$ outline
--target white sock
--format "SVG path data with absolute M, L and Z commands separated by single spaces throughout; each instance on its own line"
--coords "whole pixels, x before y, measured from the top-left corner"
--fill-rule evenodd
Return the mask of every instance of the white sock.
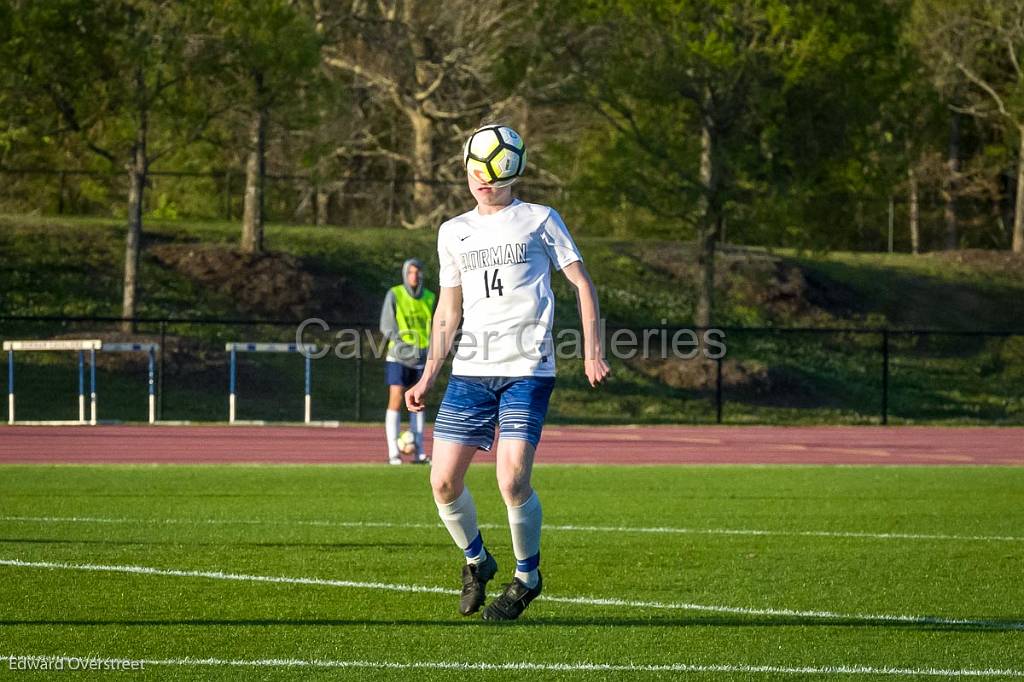
M 423 433 L 425 418 L 425 412 L 420 412 L 410 413 L 410 429 L 414 436 L 417 454 L 422 454 L 425 452 L 423 442 Z
M 437 503 L 438 512 L 440 517 L 456 545 L 463 550 L 468 563 L 481 563 L 486 557 L 486 550 L 483 545 L 482 536 L 478 528 L 475 504 L 467 487 L 455 500 L 449 503 Z
M 517 561 L 515 577 L 531 588 L 537 585 L 539 577 L 538 573 L 542 519 L 542 508 L 535 490 L 524 504 L 519 506 L 507 507 L 509 523 L 511 532 L 514 552 Z
M 389 457 L 393 458 L 399 456 L 399 452 L 397 443 L 401 422 L 401 412 L 398 410 L 393 410 L 387 409 L 386 414 L 385 427 L 388 444 L 388 449 Z

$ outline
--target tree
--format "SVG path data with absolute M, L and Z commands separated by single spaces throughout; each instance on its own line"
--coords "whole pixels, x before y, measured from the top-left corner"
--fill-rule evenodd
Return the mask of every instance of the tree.
M 718 221 L 727 219 L 731 233 L 751 242 L 817 248 L 856 247 L 876 237 L 861 232 L 858 207 L 871 202 L 884 207 L 894 183 L 895 165 L 902 162 L 903 150 L 894 150 L 878 111 L 897 96 L 899 74 L 891 54 L 898 40 L 901 15 L 900 3 L 798 2 L 745 1 L 700 3 L 689 0 L 662 2 L 609 0 L 558 4 L 553 25 L 564 24 L 568 51 L 552 55 L 553 63 L 573 64 L 575 94 L 607 121 L 590 156 L 581 160 L 588 186 L 602 188 L 607 209 L 620 202 L 631 207 L 627 219 L 650 230 L 645 213 L 657 216 L 657 231 L 694 234 L 700 276 L 695 316 L 700 323 L 713 307 L 713 262 Z M 587 196 L 603 202 L 602 191 Z
M 713 1 L 677 0 L 656 3 L 637 0 L 607 0 L 558 4 L 552 25 L 565 25 L 566 51 L 555 55 L 555 62 L 569 63 L 575 71 L 574 94 L 604 118 L 610 131 L 604 187 L 611 197 L 621 197 L 661 218 L 693 231 L 699 273 L 694 318 L 699 327 L 713 323 L 715 246 L 727 213 L 753 217 L 751 205 L 762 199 L 758 211 L 783 211 L 793 215 L 810 202 L 802 192 L 801 179 L 792 177 L 813 160 L 821 167 L 837 146 L 798 129 L 791 119 L 821 126 L 822 133 L 843 132 L 850 114 L 819 96 L 826 88 L 817 85 L 847 66 L 857 49 L 841 11 L 823 12 L 820 3 L 793 3 L 769 0 Z
M 1024 2 L 999 0 L 958 0 L 946 3 L 935 3 L 917 0 L 913 13 L 913 33 L 919 50 L 933 66 L 933 76 L 942 85 L 956 77 L 963 85 L 954 91 L 952 107 L 955 111 L 986 121 L 999 121 L 1005 124 L 1009 138 L 1016 137 L 1017 159 L 1015 205 L 1012 233 L 1011 248 L 1014 252 L 1024 252 L 1024 72 L 1020 63 L 1024 56 Z
M 469 130 L 484 122 L 483 117 L 499 115 L 510 101 L 507 89 L 500 87 L 494 71 L 506 51 L 514 49 L 504 38 L 519 40 L 523 9 L 512 2 L 481 3 L 476 0 L 451 0 L 443 4 L 418 0 L 381 0 L 377 2 L 352 1 L 342 8 L 320 7 L 319 19 L 326 42 L 322 59 L 326 67 L 374 93 L 372 106 L 393 116 L 392 124 L 381 127 L 378 118 L 336 149 L 337 156 L 348 158 L 378 158 L 402 167 L 412 181 L 412 212 L 406 226 L 415 227 L 432 224 L 444 208 L 437 191 L 437 181 L 461 181 L 461 142 Z
M 922 62 L 909 34 L 908 23 L 909 7 L 898 6 L 898 32 L 894 34 L 891 49 L 882 52 L 885 62 L 875 67 L 891 73 L 890 85 L 885 89 L 890 95 L 882 98 L 878 117 L 890 148 L 885 155 L 889 185 L 906 194 L 909 239 L 911 254 L 918 255 L 922 249 L 922 223 L 921 218 L 922 186 L 932 184 L 943 187 L 947 242 L 952 222 L 954 247 L 956 240 L 955 198 L 949 170 L 950 153 L 943 158 L 940 149 L 949 127 L 949 111 L 944 102 L 942 94 L 930 80 L 927 66 Z M 951 158 L 959 158 L 957 151 Z
M 49 114 L 39 120 L 39 135 L 74 135 L 91 151 L 115 167 L 121 165 L 128 178 L 127 211 L 122 307 L 125 331 L 133 331 L 138 304 L 138 272 L 143 226 L 143 202 L 150 167 L 164 154 L 187 143 L 209 122 L 209 115 L 190 95 L 189 69 L 201 55 L 190 40 L 194 8 L 191 4 L 166 0 L 60 0 L 50 3 L 21 2 L 14 13 L 18 22 L 10 50 L 9 70 L 25 97 L 25 106 Z
M 319 62 L 320 39 L 313 19 L 287 0 L 256 0 L 241 3 L 234 0 L 221 0 L 207 7 L 211 16 L 210 29 L 219 59 L 215 85 L 217 92 L 209 93 L 243 119 L 246 132 L 246 174 L 241 249 L 249 253 L 262 252 L 264 227 L 264 193 L 268 139 L 270 135 L 272 114 L 280 108 L 283 118 L 296 116 L 305 91 L 313 82 Z
M 689 225 L 696 237 L 696 258 L 699 271 L 698 294 L 694 315 L 697 326 L 708 326 L 712 323 L 715 244 L 731 179 L 730 158 L 749 98 L 763 73 L 765 52 L 772 50 L 773 37 L 760 2 L 689 2 L 649 3 L 608 1 L 568 7 L 569 19 L 576 19 L 566 33 L 580 38 L 568 43 L 567 54 L 576 75 L 576 94 L 592 106 L 613 130 L 613 146 L 633 152 L 627 156 L 643 160 L 616 178 L 621 193 L 660 216 Z

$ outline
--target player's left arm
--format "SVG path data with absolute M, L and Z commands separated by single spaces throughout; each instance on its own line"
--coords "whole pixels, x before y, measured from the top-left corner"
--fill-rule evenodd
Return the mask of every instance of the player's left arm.
M 582 261 L 575 261 L 563 267 L 562 272 L 575 289 L 584 340 L 584 353 L 585 373 L 590 384 L 595 387 L 609 375 L 610 369 L 605 359 L 600 329 L 600 318 L 599 303 L 596 289 Z

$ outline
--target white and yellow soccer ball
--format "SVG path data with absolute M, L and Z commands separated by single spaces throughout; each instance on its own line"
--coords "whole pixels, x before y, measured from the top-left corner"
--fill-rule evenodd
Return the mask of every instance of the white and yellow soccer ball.
M 465 143 L 463 153 L 464 163 L 468 174 L 478 181 L 498 188 L 510 185 L 523 175 L 526 164 L 526 146 L 520 135 L 510 127 L 496 124 L 484 126 L 473 132 Z
M 412 455 L 416 453 L 415 435 L 410 431 L 403 431 L 396 440 L 399 452 L 404 455 Z

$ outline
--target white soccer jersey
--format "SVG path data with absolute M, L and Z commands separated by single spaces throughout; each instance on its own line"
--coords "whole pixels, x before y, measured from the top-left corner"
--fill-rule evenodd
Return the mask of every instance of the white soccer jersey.
M 438 236 L 441 287 L 461 286 L 463 299 L 463 334 L 453 361 L 452 375 L 513 377 L 524 376 L 555 376 L 555 362 L 551 331 L 554 311 L 554 298 L 550 283 L 551 266 L 558 270 L 582 258 L 567 229 L 557 212 L 551 207 L 514 200 L 512 204 L 493 214 L 483 216 L 475 209 L 442 223 Z

